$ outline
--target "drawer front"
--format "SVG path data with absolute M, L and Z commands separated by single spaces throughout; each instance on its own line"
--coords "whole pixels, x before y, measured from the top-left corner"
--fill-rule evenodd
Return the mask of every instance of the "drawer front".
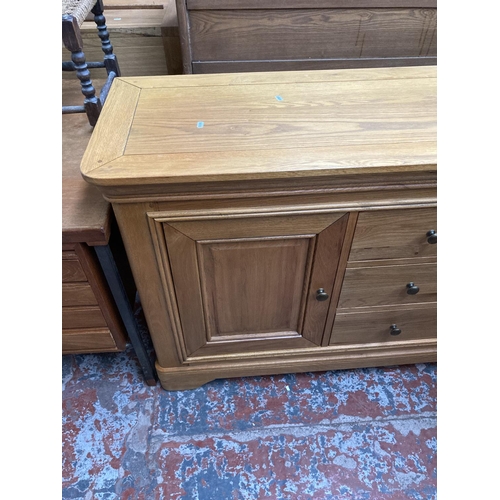
M 101 310 L 98 306 L 88 306 L 86 307 L 63 307 L 62 312 L 62 329 L 89 328 L 108 327 Z
M 62 282 L 76 282 L 87 281 L 87 277 L 78 259 L 77 255 L 73 252 L 63 251 L 62 254 Z
M 198 10 L 189 12 L 192 61 L 271 60 L 354 58 L 390 58 L 436 56 L 436 9 L 310 9 L 288 10 Z
M 87 283 L 63 283 L 62 288 L 62 307 L 75 306 L 84 306 L 99 305 L 90 285 Z
M 431 339 L 437 337 L 437 317 L 435 304 L 423 306 L 419 305 L 411 308 L 384 308 L 380 310 L 373 310 L 350 312 L 338 312 L 335 319 L 330 345 L 345 344 L 364 344 Z M 395 325 L 401 332 L 397 335 L 391 335 L 391 325 Z
M 407 258 L 423 256 L 437 256 L 437 244 L 428 243 L 427 233 L 432 230 L 437 231 L 437 208 L 424 208 L 422 209 L 397 209 L 393 210 L 360 212 L 348 261 Z
M 62 335 L 62 350 L 63 354 L 70 354 L 96 352 L 123 351 L 124 346 L 118 347 L 109 329 L 105 328 L 100 328 L 98 329 L 76 330 L 63 330 Z
M 338 307 L 343 308 L 351 308 L 377 306 L 393 304 L 406 304 L 432 302 L 437 301 L 436 264 L 417 264 L 413 265 L 382 266 L 362 267 L 347 269 L 345 275 Z M 411 283 L 415 284 L 411 287 L 407 287 Z

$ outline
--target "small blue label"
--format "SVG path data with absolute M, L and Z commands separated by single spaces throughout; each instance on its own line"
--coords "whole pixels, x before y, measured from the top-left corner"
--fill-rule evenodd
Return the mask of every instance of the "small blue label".
M 275 97 L 277 101 L 283 101 L 283 100 L 282 96 L 278 95 L 275 96 Z
M 201 128 L 200 129 L 204 127 L 204 123 L 205 122 L 201 121 L 197 123 L 197 128 Z

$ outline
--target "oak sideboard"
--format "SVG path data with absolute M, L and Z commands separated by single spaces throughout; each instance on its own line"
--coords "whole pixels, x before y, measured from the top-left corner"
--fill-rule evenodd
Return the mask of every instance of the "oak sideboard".
M 134 276 L 156 352 L 156 368 L 162 385 L 166 390 L 192 389 L 216 378 L 339 369 L 435 361 L 437 349 L 436 312 L 437 205 L 436 177 L 436 67 L 435 66 L 124 78 L 116 79 L 81 164 L 82 177 L 98 187 L 113 207 Z

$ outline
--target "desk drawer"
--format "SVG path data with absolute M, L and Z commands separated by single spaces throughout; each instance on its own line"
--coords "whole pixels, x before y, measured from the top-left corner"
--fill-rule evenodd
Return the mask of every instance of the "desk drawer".
M 122 351 L 124 348 L 124 343 L 117 344 L 113 336 L 108 328 L 95 328 L 97 329 L 75 330 L 62 330 L 62 353 L 67 354 L 93 352 L 109 352 Z
M 372 309 L 364 311 L 357 310 L 353 312 L 338 312 L 335 319 L 330 345 L 345 344 L 364 344 L 431 339 L 437 337 L 437 317 L 435 304 L 418 304 L 412 307 L 400 308 L 381 308 L 376 310 Z M 395 334 L 399 328 L 400 333 L 396 335 L 391 335 L 391 325 L 396 325 Z
M 437 298 L 436 263 L 416 264 L 409 264 L 407 259 L 403 265 L 379 265 L 368 267 L 347 268 L 345 275 L 338 307 L 343 308 L 352 308 L 378 306 L 393 304 L 402 305 L 416 303 L 435 302 Z M 415 283 L 412 288 L 408 287 L 409 283 Z
M 62 283 L 62 307 L 81 306 L 98 305 L 97 300 L 89 283 L 79 282 L 81 283 Z
M 357 261 L 383 259 L 393 259 L 430 256 L 437 256 L 437 245 L 430 242 L 434 241 L 426 235 L 430 231 L 437 231 L 437 213 L 436 208 L 421 208 L 416 209 L 402 209 L 360 212 L 348 261 Z
M 62 329 L 88 328 L 107 327 L 106 321 L 99 306 L 88 306 L 86 307 L 63 307 L 62 312 Z
M 62 282 L 78 282 L 87 281 L 87 277 L 82 267 L 77 255 L 73 252 L 63 251 L 62 254 Z

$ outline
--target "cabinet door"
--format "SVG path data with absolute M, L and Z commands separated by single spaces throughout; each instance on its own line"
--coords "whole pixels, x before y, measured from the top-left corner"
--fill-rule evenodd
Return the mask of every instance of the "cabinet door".
M 166 278 L 166 284 L 183 359 L 188 362 L 197 358 L 239 356 L 268 351 L 315 347 L 321 344 L 349 214 L 339 213 L 235 214 L 219 216 L 198 216 L 194 218 L 155 218 L 157 232 L 164 244 L 165 256 L 161 262 Z

